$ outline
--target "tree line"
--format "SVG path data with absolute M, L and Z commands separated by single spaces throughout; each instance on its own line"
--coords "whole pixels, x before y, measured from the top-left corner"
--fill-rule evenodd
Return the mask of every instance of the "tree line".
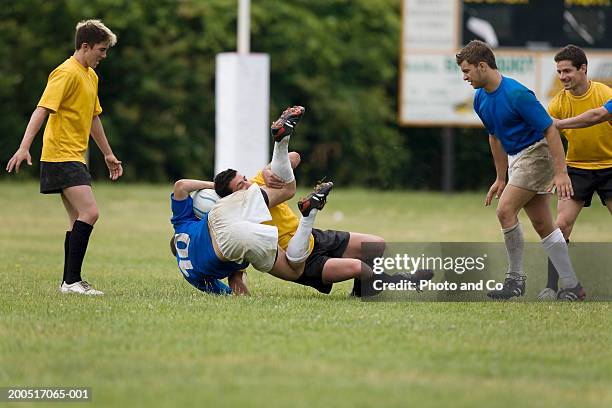
M 215 54 L 236 51 L 237 0 L 132 1 L 126 0 L 61 0 L 51 1 L 22 0 L 5 4 L 0 10 L 0 99 L 2 103 L 0 157 L 5 164 L 18 146 L 30 115 L 41 95 L 49 73 L 74 52 L 74 27 L 79 20 L 99 17 L 118 35 L 118 43 L 96 70 L 100 78 L 99 95 L 104 110 L 102 118 L 108 138 L 116 154 L 124 163 L 126 181 L 164 182 L 183 177 L 210 179 L 214 166 L 214 108 Z M 285 106 L 300 104 L 308 108 L 307 115 L 291 145 L 303 155 L 299 173 L 300 184 L 310 184 L 324 175 L 340 184 L 384 188 L 440 189 L 442 165 L 440 129 L 400 128 L 397 123 L 400 38 L 400 2 L 396 0 L 296 0 L 289 2 L 270 0 L 251 0 L 251 51 L 269 53 L 271 62 L 270 119 L 274 119 Z M 455 139 L 456 156 L 455 181 L 457 189 L 483 188 L 491 181 L 493 168 L 484 131 L 479 129 L 460 129 Z M 95 148 L 91 150 L 90 169 L 94 178 L 106 178 L 106 170 L 100 153 Z M 30 151 L 36 161 L 40 156 L 42 129 Z M 39 169 L 36 164 L 25 172 L 36 178 Z

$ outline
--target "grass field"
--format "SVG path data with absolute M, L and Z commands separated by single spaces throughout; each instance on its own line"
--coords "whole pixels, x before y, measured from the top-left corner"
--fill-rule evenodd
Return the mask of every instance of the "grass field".
M 364 407 L 375 406 L 464 407 L 597 407 L 612 406 L 612 311 L 608 302 L 575 304 L 515 302 L 496 303 L 363 302 L 347 298 L 350 283 L 337 284 L 329 296 L 255 272 L 249 272 L 250 297 L 214 297 L 196 291 L 185 283 L 167 249 L 170 233 L 169 186 L 96 184 L 95 191 L 101 211 L 85 262 L 84 277 L 107 294 L 99 299 L 60 295 L 57 289 L 62 270 L 65 215 L 58 196 L 40 196 L 35 183 L 0 183 L 0 386 L 39 386 L 92 387 L 93 402 L 68 406 L 221 406 Z M 483 209 L 483 192 L 452 195 L 403 192 L 385 193 L 338 189 L 316 221 L 319 227 L 378 233 L 389 241 L 502 241 L 493 209 Z M 581 215 L 573 235 L 574 241 L 612 241 L 609 212 L 597 203 Z M 527 241 L 538 240 L 524 218 Z

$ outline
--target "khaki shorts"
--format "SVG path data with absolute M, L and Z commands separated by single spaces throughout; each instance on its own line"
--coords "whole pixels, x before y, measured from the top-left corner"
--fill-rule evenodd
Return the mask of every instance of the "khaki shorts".
M 554 175 L 553 162 L 546 139 L 542 139 L 524 149 L 515 155 L 508 156 L 509 168 L 508 172 L 509 178 L 508 184 L 528 190 L 537 192 L 541 194 L 547 193 L 546 189 L 550 184 Z
M 213 236 L 222 254 L 227 260 L 239 263 L 248 262 L 256 269 L 262 272 L 269 272 L 273 267 L 276 260 L 278 245 L 278 231 L 276 227 L 260 223 L 270 220 L 271 216 L 258 184 L 253 184 L 248 190 L 241 190 L 219 200 L 209 212 L 208 221 Z

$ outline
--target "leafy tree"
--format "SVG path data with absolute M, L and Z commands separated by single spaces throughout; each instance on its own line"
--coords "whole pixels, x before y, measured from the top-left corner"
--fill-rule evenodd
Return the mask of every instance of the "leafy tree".
M 5 4 L 0 11 L 0 100 L 3 106 L 0 119 L 0 158 L 5 164 L 19 144 L 29 117 L 42 93 L 49 72 L 73 53 L 74 27 L 79 20 L 99 17 L 117 34 L 119 42 L 98 68 L 100 98 L 104 111 L 102 116 L 107 135 L 116 154 L 124 163 L 126 181 L 166 181 L 184 177 L 211 178 L 214 166 L 214 82 L 216 53 L 235 51 L 237 1 L 219 0 L 198 1 L 120 0 L 59 0 L 48 2 L 37 0 L 22 0 Z M 400 128 L 397 124 L 397 94 L 400 29 L 400 8 L 398 0 L 296 0 L 289 2 L 270 0 L 253 0 L 251 6 L 252 52 L 267 52 L 271 59 L 271 121 L 288 105 L 301 104 L 307 107 L 307 115 L 291 145 L 302 153 L 300 182 L 308 185 L 324 175 L 343 185 L 362 185 L 380 187 L 439 188 L 441 162 L 439 129 Z M 489 183 L 481 169 L 491 167 L 486 138 L 473 137 L 475 130 L 462 130 L 457 135 L 457 187 L 478 188 Z M 90 166 L 93 177 L 106 178 L 106 169 L 99 151 L 91 148 Z M 39 159 L 42 134 L 30 150 L 35 160 Z M 28 172 L 33 176 L 38 174 L 38 165 Z

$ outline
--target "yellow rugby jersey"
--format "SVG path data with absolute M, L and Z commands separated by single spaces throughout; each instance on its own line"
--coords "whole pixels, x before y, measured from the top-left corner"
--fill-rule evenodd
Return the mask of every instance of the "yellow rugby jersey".
M 272 217 L 272 221 L 266 222 L 264 224 L 275 226 L 277 227 L 279 236 L 278 241 L 279 245 L 282 249 L 286 250 L 290 239 L 294 236 L 299 224 L 299 219 L 286 203 L 282 203 L 269 209 Z M 265 185 L 265 182 L 261 171 L 260 170 L 256 177 L 252 178 L 251 182 L 255 183 L 261 186 Z M 314 238 L 311 233 L 309 247 L 309 253 L 312 252 L 314 245 Z
M 567 165 L 576 168 L 591 170 L 603 169 L 612 167 L 612 125 L 609 121 L 588 128 L 580 129 L 565 129 L 561 131 L 568 141 L 568 148 L 566 156 Z M 548 113 L 556 119 L 564 119 L 576 116 L 588 110 L 601 107 L 612 98 L 612 88 L 599 82 L 589 81 L 589 89 L 584 95 L 576 97 L 566 90 L 561 90 L 551 101 L 548 106 Z
M 54 162 L 77 161 L 85 163 L 85 154 L 88 144 L 93 118 L 102 112 L 98 97 L 98 78 L 93 68 L 84 68 L 73 55 L 49 74 L 47 85 L 37 106 L 51 110 L 44 132 L 41 161 Z

